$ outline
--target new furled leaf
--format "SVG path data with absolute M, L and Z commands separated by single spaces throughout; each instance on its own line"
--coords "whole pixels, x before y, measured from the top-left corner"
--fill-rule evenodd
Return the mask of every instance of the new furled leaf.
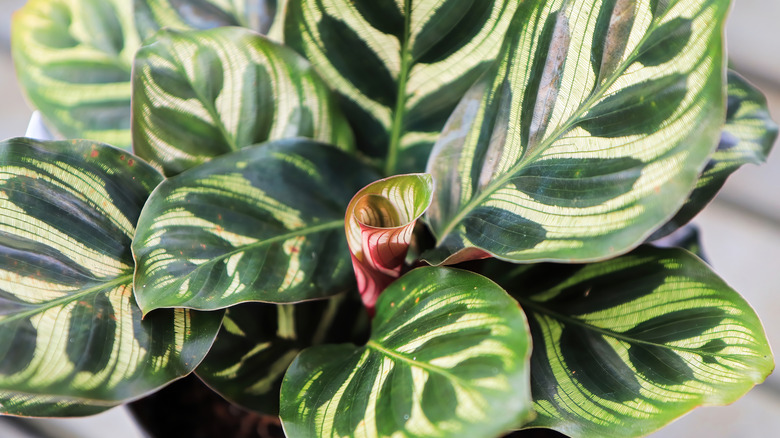
M 138 264 L 135 278 L 136 298 L 145 313 L 160 307 L 187 307 L 206 310 L 223 308 L 247 301 L 286 303 L 323 298 L 347 290 L 353 283 L 348 249 L 344 233 L 344 212 L 353 194 L 378 176 L 351 156 L 333 147 L 305 139 L 289 139 L 254 146 L 220 157 L 167 180 L 158 187 L 143 209 L 132 248 Z
M 589 261 L 603 259 L 631 250 L 674 214 L 686 199 L 717 143 L 717 135 L 724 116 L 722 26 L 729 5 L 727 0 L 670 1 L 657 3 L 623 0 L 551 1 L 523 2 L 515 16 L 499 62 L 466 95 L 449 120 L 430 157 L 427 168 L 436 181 L 436 195 L 426 217 L 437 239 L 437 249 L 426 256 L 433 263 L 458 261 L 468 257 L 490 255 L 513 261 Z
M 131 1 L 123 0 L 30 0 L 16 13 L 12 25 L 12 51 L 18 78 L 27 97 L 56 131 L 67 138 L 86 138 L 126 148 L 131 146 L 130 125 L 130 83 L 132 59 L 141 42 L 133 22 Z
M 360 190 L 353 198 L 346 210 L 345 229 L 353 266 L 362 300 L 372 315 L 376 299 L 386 287 L 400 276 L 417 220 L 425 211 L 431 203 L 433 182 L 429 174 L 411 174 L 396 176 L 377 181 Z
M 0 413 L 39 416 L 91 415 L 147 394 L 192 371 L 208 351 L 221 323 L 221 313 L 203 314 L 180 309 L 158 312 L 143 319 L 132 295 L 133 261 L 130 244 L 141 207 L 162 176 L 150 166 L 115 148 L 86 141 L 41 142 L 25 139 L 13 139 L 0 143 Z
M 133 82 L 133 148 L 139 156 L 164 169 L 166 175 L 171 176 L 223 154 L 251 145 L 282 138 L 305 137 L 336 145 L 346 150 L 354 149 L 351 131 L 326 86 L 305 60 L 291 50 L 246 29 L 228 27 L 202 31 L 184 32 L 162 31 L 140 49 L 135 59 Z
M 337 94 L 355 132 L 358 145 L 368 155 L 384 163 L 385 175 L 422 171 L 432 145 L 459 99 L 496 56 L 510 19 L 517 6 L 518 1 L 498 0 L 358 0 L 305 0 L 289 2 L 284 24 L 284 42 L 309 58 Z
M 304 437 L 361 436 L 368 437 L 491 437 L 521 425 L 533 416 L 528 388 L 530 343 L 525 317 L 514 301 L 495 283 L 476 274 L 452 269 L 427 267 L 414 270 L 397 280 L 378 299 L 370 340 L 362 348 L 347 344 L 313 347 L 302 352 L 291 365 L 282 384 L 281 417 L 286 436 Z
M 528 426 L 553 428 L 571 437 L 640 437 L 656 430 L 698 406 L 727 404 L 733 402 L 767 377 L 774 367 L 772 355 L 761 323 L 752 308 L 695 256 L 681 249 L 661 249 L 645 246 L 626 255 L 608 261 L 586 265 L 563 265 L 541 264 L 513 269 L 507 263 L 492 268 L 498 281 L 518 300 L 528 316 L 533 336 L 532 387 L 537 418 Z

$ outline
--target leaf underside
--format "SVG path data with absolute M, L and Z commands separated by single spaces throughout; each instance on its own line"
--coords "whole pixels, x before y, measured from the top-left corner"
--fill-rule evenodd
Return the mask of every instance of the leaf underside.
M 442 263 L 464 251 L 495 256 L 510 261 L 592 261 L 609 258 L 634 248 L 678 210 L 689 194 L 715 146 L 724 114 L 722 78 L 722 24 L 729 5 L 727 0 L 665 1 L 634 2 L 629 0 L 577 1 L 522 2 L 513 22 L 499 62 L 466 95 L 453 114 L 433 150 L 427 169 L 437 183 L 435 199 L 426 217 L 438 241 L 436 251 L 424 256 L 433 263 Z
M 192 371 L 208 351 L 219 328 L 222 314 L 199 314 L 184 310 L 159 311 L 143 320 L 132 294 L 133 259 L 129 247 L 141 206 L 162 177 L 158 172 L 119 149 L 86 141 L 40 142 L 24 139 L 13 139 L 0 143 L 0 406 L 3 413 L 30 416 L 65 416 L 93 414 L 142 396 Z

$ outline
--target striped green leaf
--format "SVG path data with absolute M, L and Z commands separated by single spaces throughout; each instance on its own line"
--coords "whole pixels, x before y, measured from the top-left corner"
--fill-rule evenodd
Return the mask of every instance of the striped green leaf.
M 131 69 L 133 56 L 141 43 L 133 22 L 131 1 L 125 0 L 31 0 L 15 14 L 12 26 L 12 49 L 17 75 L 24 91 L 34 106 L 39 109 L 50 126 L 67 138 L 87 138 L 126 148 L 131 145 L 130 124 Z
M 263 144 L 220 157 L 167 180 L 157 188 L 143 209 L 132 248 L 138 265 L 135 280 L 136 299 L 145 313 L 160 307 L 186 307 L 206 310 L 223 308 L 247 301 L 286 303 L 322 298 L 342 292 L 354 284 L 344 231 L 344 212 L 352 195 L 377 176 L 354 158 L 335 148 L 304 139 L 292 139 Z
M 207 353 L 219 329 L 221 314 L 203 314 L 182 310 L 157 312 L 143 319 L 132 295 L 133 261 L 129 246 L 142 205 L 162 177 L 157 171 L 118 149 L 85 141 L 41 142 L 25 139 L 13 139 L 0 143 L 0 413 L 39 416 L 64 416 L 93 414 L 144 395 L 192 371 Z
M 198 377 L 228 400 L 247 409 L 270 415 L 278 415 L 281 383 L 285 372 L 300 351 L 313 345 L 355 341 L 356 334 L 361 335 L 368 327 L 368 317 L 356 295 L 340 295 L 331 299 L 291 304 L 274 305 L 262 303 L 245 303 L 228 309 L 223 326 L 211 350 L 196 371 Z
M 722 131 L 718 148 L 709 161 L 688 201 L 673 219 L 651 236 L 650 240 L 659 238 L 677 229 L 693 219 L 715 196 L 725 183 L 726 179 L 744 164 L 759 164 L 764 163 L 778 135 L 778 126 L 771 118 L 767 105 L 766 99 L 760 91 L 756 89 L 737 73 L 729 70 L 728 74 L 726 123 Z
M 400 276 L 412 238 L 416 223 L 431 203 L 433 182 L 429 174 L 410 174 L 391 177 L 373 183 L 360 190 L 353 198 L 346 210 L 345 229 L 353 266 L 360 294 L 369 312 L 373 314 L 376 299 L 383 290 Z
M 352 133 L 325 85 L 305 60 L 291 50 L 246 29 L 231 27 L 191 32 L 162 31 L 140 49 L 135 59 L 133 83 L 133 148 L 139 156 L 164 169 L 166 175 L 174 175 L 217 156 L 251 145 L 271 140 L 298 136 L 310 138 L 337 145 L 346 150 L 352 150 Z
M 134 0 L 134 6 L 136 25 L 141 35 L 145 38 L 150 37 L 163 27 L 175 30 L 203 30 L 226 26 L 239 26 L 248 28 L 260 33 L 265 34 L 271 26 L 277 7 L 277 0 L 188 0 L 184 2 L 180 0 Z
M 402 1 L 380 0 L 302 0 L 290 2 L 285 16 L 284 42 L 309 58 L 341 98 L 341 102 L 356 134 L 358 144 L 366 154 L 383 162 L 386 175 L 422 171 L 432 145 L 460 98 L 497 55 L 510 19 L 518 4 L 516 0 L 410 0 Z
M 639 244 L 656 228 L 668 220 L 684 203 L 716 145 L 724 114 L 722 26 L 728 7 L 728 0 L 642 1 L 621 0 L 549 1 L 523 2 L 513 22 L 499 62 L 469 91 L 451 117 L 431 155 L 428 168 L 438 186 L 427 218 L 437 239 L 437 250 L 427 256 L 433 262 L 463 259 L 463 251 L 519 262 L 547 260 L 568 261 L 593 261 L 624 253 Z
M 499 281 L 518 300 L 528 316 L 533 336 L 532 387 L 537 418 L 529 427 L 550 427 L 572 437 L 632 437 L 645 436 L 698 406 L 727 404 L 736 400 L 765 379 L 774 367 L 771 351 L 759 319 L 749 305 L 695 256 L 683 250 L 641 247 L 628 255 L 589 265 L 546 265 L 523 266 L 507 274 L 507 264 L 499 268 L 505 278 Z
M 428 267 L 414 270 L 393 283 L 378 299 L 370 340 L 362 348 L 348 344 L 313 347 L 302 352 L 291 365 L 284 379 L 281 398 L 281 420 L 287 436 L 296 437 L 490 437 L 519 426 L 533 416 L 530 399 L 528 357 L 530 350 L 530 339 L 525 317 L 515 301 L 493 282 L 476 274 L 453 269 Z

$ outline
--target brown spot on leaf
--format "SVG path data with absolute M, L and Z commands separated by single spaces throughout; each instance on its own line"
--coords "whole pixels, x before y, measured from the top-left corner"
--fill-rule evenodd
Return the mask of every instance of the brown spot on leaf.
M 94 148 L 91 152 L 90 156 L 93 158 L 95 158 L 99 156 L 99 152 L 96 150 Z

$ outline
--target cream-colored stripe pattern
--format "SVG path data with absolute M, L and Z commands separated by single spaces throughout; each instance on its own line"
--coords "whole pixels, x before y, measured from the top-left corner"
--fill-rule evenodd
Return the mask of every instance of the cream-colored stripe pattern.
M 436 196 L 428 217 L 446 255 L 474 246 L 500 258 L 515 261 L 592 261 L 614 256 L 638 244 L 682 205 L 715 147 L 724 115 L 722 25 L 729 3 L 725 0 L 672 1 L 665 10 L 665 3 L 643 0 L 632 3 L 631 21 L 622 21 L 622 28 L 604 28 L 611 21 L 598 18 L 603 13 L 619 15 L 625 2 L 557 0 L 525 4 L 517 15 L 499 64 L 458 108 L 435 147 L 427 169 L 438 183 Z M 630 182 L 628 189 L 603 201 L 605 183 L 592 186 L 572 172 L 565 190 L 545 192 L 545 187 L 525 186 L 528 180 L 563 187 L 564 175 L 555 173 L 578 161 L 589 167 L 590 178 Z M 636 160 L 634 182 L 607 167 L 616 160 Z M 611 47 L 610 55 L 620 54 L 612 69 L 601 70 L 601 60 L 591 59 L 604 43 Z M 507 223 L 526 222 L 534 228 L 505 230 Z M 489 122 L 496 125 L 490 138 L 479 134 Z M 552 23 L 553 31 L 549 40 L 540 30 Z M 483 226 L 495 230 L 493 234 L 483 235 Z M 481 227 L 474 227 L 472 221 L 488 221 Z M 672 31 L 683 35 L 664 40 Z M 616 10 L 600 10 L 616 3 Z M 587 201 L 592 205 L 570 205 Z M 664 106 L 655 108 L 657 98 Z M 526 176 L 533 169 L 534 179 Z M 601 159 L 605 169 L 597 168 Z

